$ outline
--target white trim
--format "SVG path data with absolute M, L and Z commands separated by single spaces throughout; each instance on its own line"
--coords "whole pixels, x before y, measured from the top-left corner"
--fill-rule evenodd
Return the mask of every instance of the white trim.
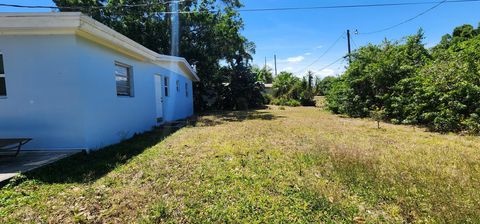
M 185 58 L 173 56 L 165 55 L 159 55 L 156 60 L 158 62 L 169 62 L 173 61 L 181 65 L 185 68 L 191 73 L 192 77 L 191 81 L 200 81 L 200 79 L 193 68 L 188 62 Z
M 141 45 L 101 23 L 79 12 L 52 12 L 48 13 L 0 13 L 0 35 L 48 35 L 73 34 L 90 40 L 110 48 L 128 56 L 141 60 L 147 61 L 151 63 L 158 64 L 162 62 L 175 62 L 184 68 L 187 74 L 182 74 L 194 81 L 201 81 L 195 71 L 185 58 L 163 55 L 157 53 Z

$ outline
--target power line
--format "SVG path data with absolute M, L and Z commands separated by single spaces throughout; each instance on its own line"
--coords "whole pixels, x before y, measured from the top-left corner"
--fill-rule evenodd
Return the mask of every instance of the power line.
M 321 71 L 328 68 L 337 63 L 346 57 L 341 57 L 339 58 L 333 62 L 319 69 L 318 71 Z
M 341 39 L 345 37 L 345 33 L 342 33 L 327 49 L 326 51 L 317 58 L 310 64 L 307 66 L 297 71 L 296 73 L 298 73 L 302 72 L 310 67 L 315 64 L 329 52 Z
M 358 49 L 359 48 L 354 39 L 355 38 L 351 38 L 353 45 L 354 43 L 355 49 Z
M 358 33 L 361 34 L 366 35 L 379 33 L 382 32 L 393 29 L 397 27 L 407 23 L 416 19 L 435 9 L 441 5 L 447 2 L 447 0 L 443 0 L 437 4 L 418 14 L 413 17 L 410 18 L 399 23 L 382 29 L 374 31 L 363 33 Z
M 445 0 L 443 1 L 435 1 L 415 2 L 393 3 L 362 4 L 344 5 L 319 6 L 297 7 L 271 8 L 264 8 L 242 9 L 237 9 L 238 12 L 254 12 L 277 11 L 283 11 L 304 10 L 327 9 L 357 8 L 385 7 L 401 6 L 420 5 L 437 4 L 434 8 L 438 7 L 437 5 L 445 3 L 455 3 L 476 2 L 480 2 L 480 0 Z M 174 2 L 184 2 L 187 0 L 180 0 L 176 1 L 162 2 L 157 3 L 137 4 L 126 5 L 110 6 L 56 6 L 28 5 L 8 4 L 0 3 L 0 7 L 30 8 L 51 9 L 68 9 L 72 10 L 91 9 L 102 9 L 111 7 L 118 8 L 124 8 L 147 7 L 153 7 L 162 5 Z M 206 10 L 204 11 L 187 11 L 169 12 L 167 11 L 158 13 L 172 14 L 173 13 L 185 14 L 207 12 L 211 12 L 213 13 L 221 11 L 219 10 Z
M 440 3 L 440 1 L 426 1 L 424 2 L 415 2 L 393 3 L 387 3 L 365 4 L 343 5 L 321 6 L 298 7 L 271 8 L 246 9 L 241 9 L 237 11 L 247 12 L 268 11 L 282 11 L 303 10 L 326 9 L 330 9 L 353 8 L 359 8 L 380 7 L 403 6 L 417 5 L 421 5 L 434 4 Z M 451 3 L 474 2 L 480 2 L 480 0 L 447 0 L 444 2 Z
M 175 0 L 173 1 L 168 1 L 153 3 L 134 4 L 120 5 L 112 5 L 108 6 L 104 5 L 100 6 L 96 5 L 88 6 L 57 6 L 35 5 L 28 5 L 10 4 L 0 3 L 0 7 L 26 8 L 35 9 L 67 9 L 72 10 L 91 9 L 95 9 L 116 8 L 133 8 L 150 7 L 161 6 L 173 3 L 182 3 L 188 1 L 186 0 Z M 163 12 L 166 13 L 170 13 L 168 12 Z

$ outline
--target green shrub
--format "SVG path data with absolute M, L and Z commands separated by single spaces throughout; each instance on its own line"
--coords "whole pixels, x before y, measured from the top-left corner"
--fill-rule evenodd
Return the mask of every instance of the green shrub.
M 405 42 L 396 42 L 386 41 L 379 45 L 368 45 L 360 48 L 352 54 L 352 61 L 345 73 L 338 78 L 330 82 L 326 97 L 327 106 L 333 113 L 344 114 L 354 117 L 376 117 L 375 108 L 382 108 L 382 118 L 396 124 L 419 124 L 427 126 L 433 131 L 444 132 L 465 132 L 475 134 L 480 134 L 480 50 L 480 32 L 471 32 L 473 28 L 469 26 L 463 26 L 455 29 L 453 36 L 447 36 L 443 38 L 441 43 L 429 51 L 424 47 L 422 31 L 416 35 L 407 37 Z
M 269 94 L 263 94 L 264 104 L 271 104 L 273 100 L 273 96 Z
M 294 107 L 301 106 L 301 103 L 299 101 L 292 99 L 280 98 L 276 98 L 272 100 L 271 104 L 276 105 L 283 106 L 287 106 Z
M 293 99 L 291 99 L 287 101 L 287 106 L 296 107 L 303 105 L 298 101 Z
M 302 105 L 305 106 L 315 106 L 315 100 L 314 102 L 315 92 L 315 88 L 313 81 L 313 72 L 309 72 L 306 76 L 301 79 L 288 72 L 282 72 L 277 76 L 273 79 L 274 95 L 275 99 L 271 103 L 275 105 L 298 106 Z

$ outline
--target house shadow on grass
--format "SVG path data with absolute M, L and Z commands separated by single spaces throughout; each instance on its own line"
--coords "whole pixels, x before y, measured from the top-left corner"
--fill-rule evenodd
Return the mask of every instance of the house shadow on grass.
M 79 153 L 41 168 L 35 170 L 25 174 L 26 178 L 40 181 L 44 183 L 88 183 L 97 180 L 110 172 L 117 167 L 126 163 L 133 157 L 140 154 L 145 150 L 157 144 L 162 141 L 167 137 L 180 129 L 176 127 L 165 126 L 140 135 L 136 135 L 130 139 L 115 145 L 110 146 L 100 150 L 89 153 Z
M 32 171 L 25 174 L 27 179 L 40 181 L 44 183 L 87 183 L 95 181 L 104 176 L 116 168 L 126 163 L 136 156 L 140 154 L 145 150 L 156 145 L 181 128 L 180 126 L 170 125 L 165 126 L 143 134 L 137 135 L 130 139 L 115 145 L 110 146 L 90 153 L 80 153 Z M 252 111 L 231 111 L 213 112 L 188 120 L 187 123 L 193 126 L 212 126 L 222 124 L 228 122 L 240 122 L 248 120 L 272 120 L 280 118 L 282 116 L 276 116 L 268 112 L 258 111 L 250 110 Z
M 217 111 L 201 114 L 201 117 L 197 117 L 191 121 L 191 125 L 196 126 L 214 126 L 223 124 L 229 122 L 241 122 L 249 120 L 274 120 L 284 118 L 284 116 L 278 116 L 266 111 L 249 110 L 247 111 Z

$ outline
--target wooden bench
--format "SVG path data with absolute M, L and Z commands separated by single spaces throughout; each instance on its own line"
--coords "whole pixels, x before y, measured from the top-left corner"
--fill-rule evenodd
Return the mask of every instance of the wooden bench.
M 27 138 L 17 138 L 13 139 L 0 139 L 0 151 L 11 151 L 15 150 L 15 154 L 12 156 L 17 156 L 19 153 L 21 149 L 21 147 L 31 141 L 33 139 Z

